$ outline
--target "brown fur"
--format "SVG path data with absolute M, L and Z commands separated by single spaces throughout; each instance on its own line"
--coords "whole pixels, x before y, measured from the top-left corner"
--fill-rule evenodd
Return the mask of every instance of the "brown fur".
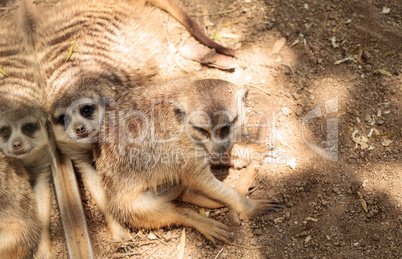
M 37 214 L 38 213 L 33 192 L 28 180 L 29 176 L 18 160 L 6 157 L 0 153 L 0 242 L 0 258 L 32 258 L 37 248 L 40 239 L 41 229 Z
M 221 142 L 207 138 L 214 128 L 217 136 L 224 136 L 223 126 L 235 122 L 238 115 L 237 103 L 235 99 L 235 86 L 223 80 L 201 80 L 192 82 L 176 81 L 163 86 L 135 89 L 119 101 L 109 114 L 118 114 L 119 120 L 110 119 L 105 127 L 106 135 L 104 143 L 100 143 L 95 150 L 96 166 L 100 174 L 108 203 L 109 212 L 122 223 L 137 228 L 156 228 L 175 225 L 183 225 L 193 227 L 214 243 L 217 240 L 228 242 L 229 234 L 227 227 L 219 222 L 204 217 L 190 209 L 178 207 L 172 202 L 188 191 L 198 193 L 227 206 L 245 216 L 252 217 L 271 210 L 277 206 L 268 201 L 259 201 L 247 199 L 214 177 L 210 170 L 209 158 L 212 152 L 223 153 L 231 148 L 231 138 Z M 193 127 L 198 125 L 205 128 L 204 131 Z M 205 142 L 197 143 L 188 136 Z M 211 119 L 209 123 L 203 115 L 207 115 Z M 219 115 L 222 111 L 227 114 Z M 170 160 L 163 160 L 162 156 Z M 151 157 L 149 161 L 147 155 Z

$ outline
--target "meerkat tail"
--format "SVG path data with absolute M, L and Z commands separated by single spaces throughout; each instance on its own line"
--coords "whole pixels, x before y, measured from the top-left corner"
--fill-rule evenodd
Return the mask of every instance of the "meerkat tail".
M 175 2 L 174 0 L 148 0 L 146 1 L 168 12 L 181 23 L 183 24 L 193 37 L 203 44 L 211 48 L 213 48 L 219 53 L 229 56 L 236 56 L 236 52 L 233 50 L 225 47 L 219 44 L 210 38 L 206 35 L 204 33 L 196 23 L 187 15 L 185 11 L 180 8 Z

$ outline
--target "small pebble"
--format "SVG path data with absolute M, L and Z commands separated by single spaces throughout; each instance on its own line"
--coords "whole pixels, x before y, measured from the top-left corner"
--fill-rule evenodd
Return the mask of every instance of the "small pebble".
M 365 120 L 366 122 L 370 122 L 372 120 L 370 115 L 371 114 L 367 113 L 365 115 Z
M 363 55 L 366 59 L 370 59 L 371 55 L 369 51 L 365 50 L 363 53 Z
M 375 122 L 377 122 L 377 124 L 381 126 L 382 125 L 385 123 L 382 119 L 379 119 Z
M 148 236 L 148 239 L 153 240 L 157 239 L 156 235 L 154 233 L 150 232 Z
M 302 107 L 298 107 L 295 112 L 295 113 L 297 116 L 301 116 L 303 113 L 303 108 Z
M 262 230 L 259 228 L 254 230 L 254 235 L 259 236 L 262 234 Z
M 372 70 L 372 66 L 368 64 L 366 65 L 364 66 L 366 67 L 364 67 L 366 71 L 370 71 L 369 72 Z
M 378 241 L 380 238 L 378 234 L 373 234 L 373 237 L 372 237 L 374 241 Z

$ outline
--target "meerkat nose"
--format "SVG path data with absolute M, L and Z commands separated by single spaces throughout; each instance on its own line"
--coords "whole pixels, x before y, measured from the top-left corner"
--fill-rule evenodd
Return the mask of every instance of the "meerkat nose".
M 85 132 L 87 131 L 85 126 L 83 125 L 79 125 L 81 126 L 76 126 L 75 128 L 75 132 L 77 136 L 80 136 L 87 133 Z
M 13 143 L 13 149 L 14 151 L 18 151 L 23 149 L 23 145 L 21 141 L 20 141 Z

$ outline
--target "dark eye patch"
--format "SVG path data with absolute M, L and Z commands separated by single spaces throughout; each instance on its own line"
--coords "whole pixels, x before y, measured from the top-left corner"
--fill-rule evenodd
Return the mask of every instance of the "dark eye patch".
M 67 115 L 63 114 L 61 115 L 55 119 L 54 118 L 54 123 L 57 124 L 62 125 L 66 127 L 69 123 L 71 119 L 71 117 Z
M 180 120 L 178 121 L 184 122 L 186 113 L 182 110 L 180 109 L 176 109 L 174 110 L 175 116 Z
M 194 126 L 192 127 L 203 135 L 208 138 L 210 138 L 210 133 L 205 129 L 200 127 Z
M 64 115 L 60 115 L 56 120 L 57 124 L 59 124 L 64 125 L 65 123 L 65 115 L 63 114 Z
M 11 135 L 11 128 L 6 126 L 7 127 L 4 127 L 0 128 L 0 137 L 4 139 L 5 140 L 7 140 Z
M 37 123 L 27 123 L 22 126 L 22 131 L 25 135 L 30 136 L 32 136 L 39 128 L 39 124 Z
M 225 137 L 230 134 L 232 126 L 235 124 L 238 118 L 238 116 L 236 116 L 233 121 L 230 122 L 224 126 L 220 129 L 220 134 L 218 134 L 222 137 Z

